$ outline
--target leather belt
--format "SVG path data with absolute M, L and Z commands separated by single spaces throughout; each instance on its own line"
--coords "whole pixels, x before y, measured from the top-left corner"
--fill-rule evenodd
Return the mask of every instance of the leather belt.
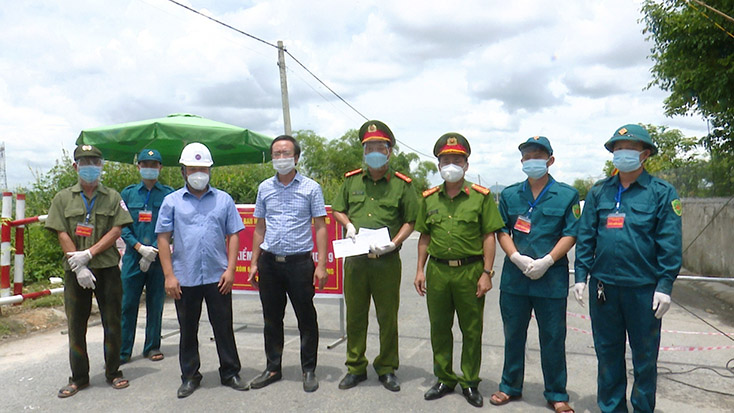
M 441 259 L 430 255 L 430 259 L 442 264 L 447 265 L 451 267 L 458 267 L 482 260 L 483 260 L 483 255 L 478 255 L 472 256 L 464 258 L 458 259 Z
M 298 254 L 286 255 L 277 255 L 272 253 L 268 251 L 262 250 L 263 257 L 267 257 L 279 263 L 293 262 L 302 261 L 311 258 L 311 252 L 302 253 Z

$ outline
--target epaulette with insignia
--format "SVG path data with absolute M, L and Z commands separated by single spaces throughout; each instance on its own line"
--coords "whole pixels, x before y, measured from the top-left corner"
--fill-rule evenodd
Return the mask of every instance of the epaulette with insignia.
M 429 196 L 435 193 L 440 190 L 440 186 L 436 186 L 434 187 L 429 189 L 422 192 L 422 195 L 424 198 Z
M 359 168 L 345 173 L 345 177 L 349 177 L 360 173 L 363 171 L 362 168 Z
M 478 192 L 483 194 L 484 195 L 488 195 L 490 194 L 490 190 L 480 185 L 476 184 L 472 184 L 471 188 L 475 190 Z
M 401 179 L 408 183 L 411 183 L 413 179 L 397 171 L 395 171 L 395 176 L 396 176 Z

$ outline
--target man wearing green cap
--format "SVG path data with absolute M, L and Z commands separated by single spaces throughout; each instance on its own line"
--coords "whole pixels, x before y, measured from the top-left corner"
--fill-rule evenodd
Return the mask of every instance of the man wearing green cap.
M 367 379 L 366 371 L 368 362 L 365 356 L 370 299 L 374 300 L 380 336 L 380 351 L 373 364 L 379 380 L 389 391 L 400 391 L 400 384 L 394 372 L 399 367 L 397 322 L 401 274 L 400 245 L 412 233 L 417 212 L 417 195 L 411 184 L 412 179 L 390 168 L 389 161 L 395 141 L 393 133 L 383 122 L 372 120 L 363 124 L 359 131 L 359 138 L 363 146 L 366 169 L 359 169 L 346 173 L 346 178 L 332 205 L 335 219 L 346 228 L 346 237 L 354 239 L 359 228 L 376 229 L 387 227 L 391 238 L 388 245 L 372 245 L 369 254 L 346 258 L 344 264 L 344 295 L 347 311 L 346 329 L 347 335 L 347 361 L 348 372 L 339 384 L 339 389 L 348 389 Z
M 122 263 L 123 298 L 122 303 L 122 332 L 121 363 L 128 362 L 132 354 L 141 294 L 144 286 L 146 293 L 146 329 L 143 356 L 153 361 L 160 361 L 164 357 L 160 350 L 162 313 L 165 296 L 163 272 L 157 254 L 157 237 L 155 230 L 158 213 L 164 197 L 173 191 L 172 187 L 159 183 L 158 178 L 162 165 L 162 158 L 159 152 L 153 149 L 143 149 L 137 156 L 137 166 L 142 179 L 140 183 L 127 186 L 120 195 L 127 206 L 134 223 L 122 229 L 122 238 L 125 242 L 126 248 Z
M 575 242 L 580 214 L 578 191 L 569 185 L 555 181 L 547 170 L 554 163 L 553 150 L 548 139 L 542 136 L 535 136 L 520 144 L 522 168 L 528 179 L 505 188 L 500 195 L 499 210 L 505 224 L 497 234 L 499 243 L 506 255 L 503 266 L 500 288 L 500 305 L 505 337 L 503 374 L 498 391 L 489 399 L 492 405 L 502 405 L 521 396 L 523 388 L 527 331 L 533 311 L 538 322 L 542 368 L 545 385 L 544 397 L 556 412 L 572 412 L 566 387 L 567 377 L 565 354 L 566 316 L 569 277 L 567 253 Z
M 658 351 L 660 342 L 661 319 L 670 307 L 672 287 L 682 263 L 681 204 L 676 191 L 668 182 L 650 175 L 644 168 L 644 162 L 658 151 L 646 130 L 639 125 L 629 124 L 617 129 L 605 146 L 614 155 L 613 162 L 619 173 L 596 183 L 587 195 L 577 238 L 574 293 L 577 300 L 583 305 L 583 293 L 589 276 L 590 313 L 595 348 L 598 361 L 597 402 L 602 412 L 627 411 L 625 351 L 627 336 L 632 353 L 634 382 L 630 398 L 634 411 L 652 412 L 655 408 Z
M 472 406 L 479 407 L 483 406 L 483 399 L 478 390 L 485 295 L 492 287 L 493 266 L 495 251 L 495 232 L 504 225 L 489 190 L 464 179 L 471 150 L 468 141 L 459 133 L 447 133 L 440 137 L 433 148 L 444 184 L 424 191 L 418 214 L 415 229 L 421 233 L 418 245 L 418 261 L 414 285 L 419 295 L 426 295 L 430 322 L 434 372 L 438 382 L 423 395 L 426 400 L 438 399 L 453 391 L 457 383 L 461 385 L 464 397 Z M 455 314 L 457 315 L 463 338 L 461 364 L 463 376 L 459 377 L 453 372 L 453 340 L 452 329 Z
M 121 258 L 114 242 L 120 236 L 122 226 L 130 224 L 132 220 L 124 202 L 116 191 L 99 183 L 103 165 L 102 154 L 99 149 L 89 145 L 79 145 L 74 152 L 74 167 L 80 177 L 78 183 L 57 193 L 50 206 L 44 227 L 57 233 L 60 245 L 67 258 L 63 263 L 65 274 L 64 304 L 67 318 L 69 345 L 69 356 L 72 374 L 67 385 L 58 390 L 58 398 L 70 397 L 89 385 L 89 362 L 86 343 L 87 323 L 91 312 L 92 294 L 96 297 L 102 320 L 104 336 L 105 378 L 114 389 L 128 388 L 129 381 L 123 378 L 120 369 L 121 323 L 121 310 L 122 288 L 118 263 Z

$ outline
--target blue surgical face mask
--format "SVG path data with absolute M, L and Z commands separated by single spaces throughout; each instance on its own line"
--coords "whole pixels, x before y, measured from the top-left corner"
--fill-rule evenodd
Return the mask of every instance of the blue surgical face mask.
M 156 168 L 142 168 L 141 166 L 140 170 L 140 174 L 143 179 L 150 180 L 155 180 L 158 178 L 159 174 L 159 170 Z
M 548 160 L 544 159 L 529 159 L 522 162 L 522 169 L 525 174 L 530 178 L 534 179 L 538 179 L 542 177 L 546 174 L 548 169 L 547 164 Z
M 81 179 L 85 182 L 90 184 L 96 182 L 99 178 L 101 174 L 102 170 L 102 166 L 90 165 L 78 166 L 78 174 Z
M 640 168 L 641 166 L 640 156 L 642 152 L 634 150 L 628 149 L 619 149 L 614 151 L 613 156 L 613 163 L 616 168 L 621 172 L 631 172 L 636 170 Z
M 365 162 L 370 168 L 377 169 L 383 167 L 387 163 L 388 159 L 387 155 L 380 152 L 371 152 L 364 155 Z

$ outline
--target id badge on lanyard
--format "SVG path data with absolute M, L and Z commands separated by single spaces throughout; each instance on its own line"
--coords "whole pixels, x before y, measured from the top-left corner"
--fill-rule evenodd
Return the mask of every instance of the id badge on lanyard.
M 89 223 L 91 212 L 94 206 L 96 200 L 96 196 L 92 199 L 91 203 L 87 203 L 86 197 L 82 192 L 82 198 L 84 202 L 86 210 L 85 221 L 77 224 L 75 232 L 75 236 L 86 237 L 90 237 L 93 233 L 94 227 L 95 226 Z
M 519 231 L 525 233 L 530 233 L 531 229 L 531 219 L 529 215 L 529 214 L 525 215 L 522 215 L 518 216 L 516 222 L 514 226 L 514 230 Z
M 615 198 L 616 204 L 616 212 L 611 213 L 607 216 L 606 229 L 620 229 L 624 228 L 625 217 L 625 213 L 618 212 L 620 208 L 621 202 L 621 194 L 628 188 L 623 188 L 620 182 L 618 189 L 618 192 Z
M 151 192 L 151 190 L 149 190 L 147 195 L 146 198 L 143 210 L 138 213 L 138 222 L 152 222 L 152 211 L 148 211 L 148 209 L 147 208 Z

